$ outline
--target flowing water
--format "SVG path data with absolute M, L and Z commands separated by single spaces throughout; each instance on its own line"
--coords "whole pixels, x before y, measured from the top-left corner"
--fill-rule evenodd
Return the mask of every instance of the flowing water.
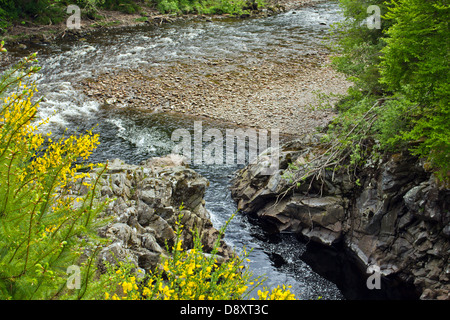
M 170 139 L 174 129 L 185 128 L 192 131 L 195 118 L 164 114 L 149 114 L 126 108 L 117 109 L 109 108 L 82 94 L 76 85 L 83 79 L 95 77 L 99 74 L 113 70 L 181 64 L 195 60 L 207 62 L 214 59 L 226 59 L 232 64 L 234 59 L 245 57 L 248 64 L 255 63 L 291 61 L 305 55 L 325 50 L 321 42 L 328 33 L 331 24 L 340 19 L 338 4 L 330 2 L 265 18 L 251 19 L 231 19 L 208 22 L 185 22 L 163 25 L 159 27 L 147 26 L 102 31 L 94 34 L 81 41 L 63 41 L 29 48 L 30 52 L 39 50 L 39 59 L 42 69 L 37 79 L 40 94 L 45 97 L 41 105 L 41 116 L 51 118 L 47 129 L 61 133 L 66 127 L 70 133 L 82 133 L 96 125 L 95 131 L 101 134 L 101 144 L 91 158 L 91 162 L 102 162 L 108 159 L 120 158 L 130 163 L 138 163 L 150 157 L 164 155 L 170 153 L 174 144 Z M 345 298 L 336 285 L 316 273 L 300 258 L 307 246 L 301 243 L 292 234 L 269 235 L 247 217 L 237 214 L 227 229 L 226 240 L 229 244 L 239 250 L 244 247 L 251 251 L 249 265 L 254 274 L 267 276 L 266 286 L 272 287 L 281 284 L 291 285 L 296 297 L 302 299 L 340 299 Z M 221 227 L 236 211 L 236 206 L 229 193 L 230 179 L 239 166 L 227 165 L 197 165 L 191 166 L 211 182 L 205 196 L 206 206 L 216 227 Z M 224 130 L 226 125 L 203 121 L 203 131 L 209 127 Z

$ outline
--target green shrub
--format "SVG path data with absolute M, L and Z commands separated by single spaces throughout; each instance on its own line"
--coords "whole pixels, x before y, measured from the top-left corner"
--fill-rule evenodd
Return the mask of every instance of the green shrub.
M 385 88 L 379 83 L 379 70 L 377 66 L 380 62 L 380 51 L 385 45 L 383 33 L 389 26 L 391 22 L 384 20 L 381 21 L 381 29 L 369 29 L 366 22 L 368 17 L 367 8 L 371 5 L 375 5 L 379 6 L 382 13 L 386 11 L 385 0 L 340 0 L 340 5 L 342 8 L 345 19 L 341 22 L 333 25 L 333 43 L 331 47 L 336 54 L 332 60 L 334 67 L 339 71 L 349 76 L 358 88 L 366 92 L 373 94 L 381 94 Z
M 449 22 L 450 18 L 450 6 L 446 0 L 429 1 L 409 0 L 401 0 L 392 3 L 385 17 L 395 23 L 386 32 L 386 40 L 387 46 L 382 50 L 383 56 L 380 66 L 381 76 L 381 83 L 385 84 L 392 91 L 399 92 L 418 106 L 411 111 L 411 129 L 403 133 L 403 139 L 413 141 L 420 141 L 419 145 L 411 150 L 418 156 L 427 158 L 432 167 L 436 169 L 441 179 L 450 179 L 450 120 L 450 100 L 449 96 L 450 88 L 450 67 L 449 62 L 450 44 L 448 40 L 450 36 Z
M 29 64 L 36 61 L 34 54 L 22 61 L 2 75 L 0 85 L 0 224 L 0 299 L 52 299 L 64 292 L 75 298 L 81 297 L 84 293 L 94 270 L 92 266 L 98 241 L 95 235 L 99 224 L 96 218 L 97 213 L 102 209 L 102 205 L 94 201 L 95 180 L 93 184 L 84 183 L 89 191 L 85 196 L 75 197 L 71 195 L 70 186 L 90 174 L 76 172 L 80 166 L 77 161 L 87 159 L 98 142 L 98 136 L 91 133 L 77 137 L 73 136 L 52 141 L 51 133 L 41 134 L 38 129 L 46 122 L 36 119 L 39 102 L 33 102 L 33 94 L 37 90 L 35 84 L 29 81 L 29 76 L 38 71 L 37 67 Z M 75 292 L 66 292 L 69 266 L 78 266 L 80 273 L 80 289 Z M 89 250 L 92 254 L 86 255 Z
M 177 13 L 181 12 L 181 11 L 178 5 L 178 1 L 176 0 L 162 0 L 158 2 L 157 7 L 158 10 L 163 13 Z
M 361 158 L 361 143 L 366 138 L 372 138 L 379 142 L 382 152 L 402 150 L 406 147 L 414 154 L 427 160 L 427 166 L 443 181 L 450 181 L 450 122 L 449 79 L 450 75 L 449 58 L 450 47 L 448 22 L 450 18 L 450 7 L 445 0 L 436 1 L 402 0 L 392 2 L 341 0 L 346 19 L 334 33 L 337 37 L 335 49 L 338 54 L 333 59 L 333 64 L 337 70 L 346 73 L 355 84 L 349 91 L 349 95 L 336 106 L 341 113 L 329 130 L 328 136 L 334 136 L 337 141 L 341 141 L 343 149 L 352 145 L 350 156 L 353 162 Z M 366 9 L 369 5 L 378 4 L 383 14 L 382 29 L 370 29 L 363 23 L 367 15 Z
M 381 145 L 384 149 L 392 151 L 398 150 L 403 147 L 404 147 L 406 142 L 402 138 L 402 133 L 409 131 L 411 124 L 412 112 L 418 106 L 402 96 L 397 97 L 399 98 L 392 98 L 384 102 L 383 106 L 377 110 L 377 114 L 378 118 L 374 128 L 377 133 L 376 137 L 378 138 Z
M 178 217 L 175 242 L 172 248 L 166 248 L 172 255 L 162 260 L 161 267 L 146 275 L 138 272 L 133 264 L 122 262 L 108 266 L 108 272 L 103 275 L 98 283 L 110 290 L 106 291 L 102 290 L 101 298 L 116 300 L 234 300 L 247 299 L 252 291 L 257 289 L 264 281 L 261 277 L 255 278 L 244 265 L 247 256 L 246 252 L 240 257 L 236 255 L 226 261 L 218 261 L 217 250 L 220 240 L 220 236 L 210 255 L 206 255 L 203 251 L 201 241 L 198 233 L 194 231 L 194 247 L 187 251 L 183 248 L 181 236 L 182 232 L 182 226 L 179 222 L 182 218 L 181 212 Z M 290 292 L 289 287 L 284 286 L 271 289 L 263 288 L 256 293 L 260 299 L 283 300 L 292 300 L 296 297 Z M 225 232 L 226 225 L 220 232 Z

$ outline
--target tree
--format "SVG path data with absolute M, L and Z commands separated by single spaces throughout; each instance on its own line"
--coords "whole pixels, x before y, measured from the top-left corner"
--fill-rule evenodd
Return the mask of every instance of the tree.
M 389 21 L 381 20 L 380 28 L 373 28 L 367 23 L 371 15 L 370 6 L 376 6 L 380 9 L 380 13 L 386 12 L 386 0 L 341 0 L 340 5 L 342 8 L 345 19 L 341 22 L 334 25 L 333 34 L 336 39 L 333 49 L 337 54 L 333 59 L 333 64 L 338 71 L 342 72 L 350 77 L 357 87 L 365 92 L 376 94 L 380 94 L 384 91 L 384 87 L 378 82 L 380 77 L 378 65 L 381 57 L 380 51 L 385 45 L 383 38 L 383 31 L 387 29 L 391 23 Z
M 334 122 L 334 128 L 330 131 L 338 140 L 344 137 L 345 145 L 352 145 L 352 159 L 360 158 L 361 142 L 366 137 L 371 137 L 378 141 L 382 152 L 397 151 L 406 147 L 414 154 L 427 160 L 427 168 L 431 169 L 441 180 L 450 181 L 450 133 L 449 80 L 450 72 L 449 61 L 450 43 L 448 39 L 450 35 L 448 22 L 450 18 L 449 6 L 446 0 L 428 1 L 414 0 L 370 1 L 340 0 L 346 18 L 337 31 L 337 55 L 332 61 L 337 70 L 346 73 L 355 84 L 349 91 L 349 96 L 340 103 L 341 116 Z M 368 4 L 378 5 L 382 14 L 381 29 L 369 29 L 366 22 Z M 356 125 L 360 127 L 370 120 L 370 126 L 365 129 L 355 130 Z
M 415 108 L 407 111 L 411 120 L 410 128 L 402 132 L 402 138 L 406 140 L 418 141 L 419 145 L 412 149 L 414 153 L 427 158 L 432 167 L 438 170 L 440 178 L 444 179 L 450 170 L 450 109 L 449 98 L 450 86 L 449 82 L 450 72 L 449 60 L 450 47 L 449 36 L 450 6 L 446 0 L 425 1 L 417 0 L 399 0 L 392 3 L 389 7 L 385 18 L 392 21 L 392 26 L 386 30 L 386 35 L 384 39 L 386 46 L 381 50 L 382 54 L 380 69 L 381 76 L 380 82 L 394 92 L 402 94 L 410 101 L 416 104 Z

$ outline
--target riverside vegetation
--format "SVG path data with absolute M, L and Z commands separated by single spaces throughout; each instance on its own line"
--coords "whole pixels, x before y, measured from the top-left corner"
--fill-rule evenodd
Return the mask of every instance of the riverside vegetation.
M 111 218 L 102 213 L 114 199 L 99 196 L 101 181 L 108 166 L 104 164 L 87 164 L 86 162 L 98 143 L 98 136 L 90 131 L 80 136 L 63 137 L 53 141 L 51 132 L 44 134 L 38 130 L 47 120 L 37 118 L 39 102 L 34 101 L 33 95 L 37 88 L 30 76 L 39 71 L 35 53 L 3 73 L 0 82 L 1 107 L 0 112 L 0 243 L 0 299 L 247 299 L 251 291 L 259 287 L 257 294 L 260 299 L 295 299 L 286 286 L 271 289 L 260 289 L 263 279 L 254 279 L 245 266 L 246 253 L 241 257 L 234 253 L 227 259 L 217 256 L 224 228 L 209 253 L 204 253 L 202 242 L 194 224 L 189 232 L 193 234 L 190 245 L 184 245 L 182 236 L 184 212 L 182 205 L 173 230 L 165 228 L 165 234 L 171 235 L 172 245 L 166 242 L 166 253 L 158 265 L 145 270 L 126 260 L 97 260 L 98 256 L 110 241 L 99 236 L 100 230 L 111 222 Z M 69 266 L 78 266 L 79 283 L 74 286 L 68 285 Z M 198 203 L 198 191 L 194 203 Z M 5 51 L 2 42 L 0 50 Z M 124 225 L 114 224 L 112 228 Z M 159 246 L 153 241 L 151 246 Z
M 44 135 L 37 131 L 46 121 L 35 121 L 38 103 L 32 101 L 34 91 L 37 91 L 35 84 L 28 79 L 40 69 L 34 64 L 37 60 L 35 54 L 20 62 L 11 69 L 2 74 L 0 86 L 0 93 L 2 101 L 0 112 L 0 135 L 1 139 L 0 152 L 0 245 L 0 295 L 4 299 L 54 298 L 64 287 L 67 276 L 65 268 L 76 263 L 82 252 L 89 247 L 95 251 L 98 243 L 93 237 L 89 244 L 80 235 L 94 236 L 97 225 L 96 216 L 103 206 L 93 201 L 93 192 L 88 192 L 84 198 L 70 196 L 69 184 L 75 180 L 75 173 L 83 165 L 74 163 L 79 159 L 87 159 L 98 142 L 98 136 L 88 133 L 79 137 L 73 136 L 52 141 L 51 133 Z M 85 259 L 81 271 L 87 278 L 91 271 L 93 254 L 89 259 Z M 80 203 L 76 210 L 73 206 L 74 202 Z M 95 189 L 93 185 L 85 185 L 90 189 Z M 90 173 L 81 173 L 83 177 Z
M 326 142 L 337 142 L 332 149 L 336 163 L 342 164 L 346 157 L 350 157 L 350 164 L 360 166 L 371 159 L 375 161 L 387 152 L 396 152 L 406 149 L 419 158 L 425 159 L 425 167 L 434 173 L 443 184 L 450 182 L 450 123 L 449 78 L 450 72 L 449 59 L 450 45 L 447 40 L 450 34 L 448 23 L 450 16 L 450 5 L 445 1 L 426 2 L 417 0 L 384 1 L 380 0 L 370 1 L 340 0 L 346 20 L 335 26 L 334 33 L 337 39 L 332 46 L 336 53 L 333 62 L 334 67 L 348 76 L 354 83 L 347 96 L 337 107 L 341 115 L 329 126 L 325 138 Z M 378 5 L 382 14 L 380 29 L 370 29 L 366 22 L 368 5 Z
M 146 21 L 144 11 L 148 9 L 155 9 L 159 12 L 165 14 L 184 14 L 188 13 L 203 14 L 226 14 L 237 15 L 248 14 L 253 10 L 258 10 L 265 6 L 264 0 L 237 0 L 233 1 L 227 0 L 120 0 L 43 0 L 36 1 L 21 0 L 0 0 L 0 29 L 7 29 L 13 22 L 25 24 L 30 20 L 42 24 L 59 24 L 67 19 L 66 9 L 68 5 L 78 5 L 81 9 L 83 15 L 90 19 L 103 19 L 100 10 L 112 10 L 130 14 L 143 13 L 141 21 Z

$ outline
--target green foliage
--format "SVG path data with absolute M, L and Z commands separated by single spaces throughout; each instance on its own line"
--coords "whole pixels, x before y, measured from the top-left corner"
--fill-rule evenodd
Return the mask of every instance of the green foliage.
M 73 136 L 52 141 L 50 133 L 43 135 L 38 129 L 46 122 L 36 120 L 38 102 L 33 102 L 33 93 L 37 90 L 35 84 L 28 78 L 39 69 L 30 64 L 36 62 L 35 54 L 26 58 L 2 75 L 0 86 L 0 225 L 0 299 L 52 299 L 65 292 L 69 297 L 78 298 L 83 295 L 92 275 L 96 247 L 99 243 L 95 235 L 100 222 L 95 218 L 103 205 L 94 200 L 96 180 L 94 184 L 83 183 L 89 191 L 83 196 L 77 197 L 72 195 L 72 186 L 90 174 L 77 172 L 77 161 L 88 157 L 97 143 L 98 137 L 90 133 L 79 137 Z M 75 292 L 66 292 L 68 266 L 79 266 L 80 289 Z
M 178 5 L 178 1 L 176 0 L 170 1 L 172 0 L 160 0 L 156 5 L 157 8 L 160 12 L 165 13 L 177 13 L 181 11 Z
M 377 121 L 374 127 L 377 133 L 376 137 L 379 139 L 381 145 L 385 150 L 394 151 L 404 147 L 406 142 L 402 138 L 401 134 L 409 130 L 411 125 L 412 112 L 417 108 L 417 105 L 408 100 L 404 96 L 399 96 L 396 98 L 392 98 L 384 102 L 383 106 L 377 110 Z
M 264 2 L 259 0 L 252 3 L 246 0 L 155 0 L 155 4 L 158 10 L 163 13 L 188 13 L 211 14 L 224 14 L 241 15 L 249 12 L 251 7 L 264 7 Z
M 446 0 L 434 1 L 400 0 L 390 6 L 385 18 L 396 22 L 386 32 L 386 40 L 387 45 L 382 51 L 383 55 L 381 66 L 381 82 L 386 84 L 391 90 L 401 92 L 413 101 L 423 104 L 434 104 L 448 103 L 450 87 L 449 78 L 449 60 L 450 44 L 448 40 L 450 33 L 449 25 L 450 15 L 450 6 Z
M 333 35 L 336 40 L 332 49 L 336 52 L 336 56 L 332 60 L 333 64 L 337 70 L 347 75 L 355 82 L 356 86 L 364 91 L 372 93 L 379 93 L 383 89 L 378 80 L 380 76 L 377 66 L 380 61 L 380 51 L 385 45 L 382 38 L 383 32 L 389 25 L 383 20 L 381 24 L 381 29 L 369 29 L 367 25 L 366 20 L 369 16 L 366 9 L 371 5 L 378 5 L 383 13 L 385 9 L 384 0 L 367 0 L 363 1 L 355 0 L 341 0 L 340 3 L 345 18 L 343 22 L 338 23 L 333 26 Z
M 11 0 L 0 0 L 0 33 L 4 32 L 10 25 L 10 20 L 12 19 L 17 18 L 17 12 L 15 11 L 14 2 Z
M 141 9 L 141 1 L 129 0 L 97 0 L 95 1 L 100 1 L 102 2 L 98 4 L 98 6 L 108 10 L 114 10 L 123 12 L 128 13 L 130 14 L 139 12 Z
M 176 222 L 176 237 L 172 249 L 165 245 L 172 256 L 164 257 L 160 267 L 144 275 L 132 263 L 120 262 L 114 265 L 107 265 L 107 272 L 100 277 L 98 283 L 102 289 L 97 291 L 96 299 L 129 300 L 236 300 L 248 299 L 252 291 L 260 287 L 264 280 L 260 277 L 254 278 L 245 265 L 247 258 L 247 253 L 243 253 L 240 258 L 237 254 L 226 260 L 216 254 L 223 234 L 228 223 L 221 229 L 221 235 L 216 242 L 210 254 L 204 254 L 199 233 L 192 230 L 194 237 L 194 247 L 188 250 L 184 250 L 181 236 L 183 227 L 180 223 L 182 216 L 180 207 L 180 214 Z M 284 300 L 292 300 L 296 297 L 290 292 L 289 287 L 284 286 L 271 289 L 262 288 L 257 293 L 259 299 Z M 109 288 L 106 292 L 103 288 Z
M 36 23 L 45 24 L 53 23 L 51 24 L 55 24 L 64 20 L 66 16 L 65 10 L 69 0 L 40 0 L 36 1 L 24 0 L 18 0 L 14 1 L 8 0 L 0 0 L 0 28 L 4 30 L 12 24 L 12 22 L 19 22 L 23 19 L 31 20 Z
M 411 130 L 403 133 L 403 139 L 422 142 L 412 149 L 415 154 L 427 158 L 432 166 L 438 169 L 440 177 L 444 178 L 450 170 L 450 102 L 449 98 L 450 86 L 450 67 L 449 63 L 450 44 L 449 40 L 450 34 L 449 24 L 450 18 L 450 6 L 446 0 L 440 0 L 431 2 L 415 0 L 400 0 L 391 5 L 385 17 L 393 21 L 393 26 L 387 30 L 386 35 L 387 46 L 382 50 L 383 56 L 380 66 L 381 74 L 381 83 L 385 84 L 393 91 L 400 92 L 409 100 L 418 104 L 411 114 L 412 118 Z
M 223 14 L 240 15 L 250 13 L 250 10 L 259 9 L 265 6 L 264 0 L 71 0 L 40 0 L 36 1 L 26 0 L 0 0 L 0 33 L 4 32 L 14 23 L 19 23 L 24 20 L 42 24 L 56 24 L 62 22 L 67 18 L 66 9 L 68 5 L 74 4 L 80 6 L 82 15 L 92 19 L 101 19 L 102 15 L 100 13 L 100 9 L 118 11 L 131 14 L 137 13 L 141 13 L 145 7 L 158 9 L 161 13 L 176 14 L 194 13 L 201 14 Z
M 328 135 L 341 141 L 343 148 L 351 146 L 350 162 L 355 164 L 361 161 L 361 144 L 367 137 L 377 141 L 382 151 L 396 151 L 406 147 L 415 155 L 427 159 L 428 165 L 442 181 L 450 179 L 450 140 L 448 132 L 450 132 L 449 81 L 450 73 L 449 60 L 450 44 L 448 40 L 450 33 L 448 22 L 450 18 L 450 7 L 445 0 L 433 1 L 408 0 L 388 1 L 369 1 L 341 0 L 346 20 L 334 31 L 337 38 L 335 49 L 337 54 L 332 61 L 338 71 L 345 72 L 356 85 L 349 90 L 348 96 L 339 103 L 337 107 L 341 114 L 330 128 Z M 382 15 L 382 26 L 380 30 L 368 28 L 364 21 L 367 16 L 366 7 L 373 4 L 379 5 Z

